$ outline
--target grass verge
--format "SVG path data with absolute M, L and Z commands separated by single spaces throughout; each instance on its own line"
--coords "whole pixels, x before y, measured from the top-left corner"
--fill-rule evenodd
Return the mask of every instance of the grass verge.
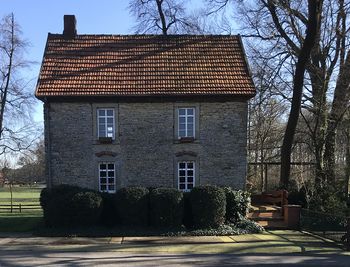
M 31 211 L 24 211 L 21 213 L 17 212 L 13 213 L 7 212 L 1 212 L 0 215 L 0 232 L 31 232 L 33 231 L 40 226 L 43 226 L 43 220 L 42 211 L 40 210 L 35 210 Z

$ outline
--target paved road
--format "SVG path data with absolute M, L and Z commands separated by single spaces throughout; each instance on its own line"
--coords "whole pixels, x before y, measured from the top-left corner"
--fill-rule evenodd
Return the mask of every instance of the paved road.
M 256 234 L 236 236 L 208 237 L 111 237 L 95 238 L 35 237 L 27 235 L 0 234 L 0 267 L 5 266 L 119 266 L 259 266 L 350 266 L 350 253 L 344 251 L 328 240 L 304 232 L 294 231 L 270 231 L 260 234 Z
M 77 252 L 51 251 L 44 252 L 42 251 L 8 251 L 0 251 L 0 266 L 43 266 L 47 265 L 56 266 L 146 266 L 349 266 L 350 263 L 349 256 L 335 255 L 325 255 L 321 256 L 311 255 L 290 255 L 286 256 L 278 255 L 255 255 L 215 254 L 158 254 L 154 255 L 146 254 L 135 254 L 115 252 L 87 252 L 81 251 Z

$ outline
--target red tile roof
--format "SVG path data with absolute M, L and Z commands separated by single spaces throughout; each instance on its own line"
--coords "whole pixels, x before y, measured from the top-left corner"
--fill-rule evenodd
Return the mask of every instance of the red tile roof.
M 255 92 L 255 88 L 249 72 L 241 41 L 239 36 L 209 35 L 173 35 L 169 36 L 151 35 L 78 35 L 74 38 L 69 39 L 60 34 L 49 34 L 43 60 L 36 91 L 36 97 L 41 98 L 55 96 L 168 96 L 191 95 L 222 95 L 253 96 Z

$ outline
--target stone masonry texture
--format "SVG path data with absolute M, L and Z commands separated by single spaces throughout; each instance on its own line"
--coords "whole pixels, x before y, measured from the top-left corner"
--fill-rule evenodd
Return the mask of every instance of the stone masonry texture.
M 177 187 L 177 176 L 176 163 L 182 158 L 178 155 L 189 154 L 196 161 L 196 185 L 203 185 L 210 184 L 231 186 L 237 189 L 243 189 L 245 185 L 247 158 L 246 151 L 247 101 L 240 101 L 195 102 L 113 103 L 103 103 L 103 107 L 114 107 L 116 111 L 116 140 L 110 144 L 102 144 L 97 140 L 96 131 L 96 109 L 99 103 L 79 102 L 70 103 L 54 102 L 45 103 L 44 107 L 47 174 L 49 186 L 60 184 L 71 184 L 98 190 L 98 162 L 115 162 L 117 171 L 116 183 L 117 188 L 134 185 L 139 185 L 149 187 Z M 194 106 L 198 107 L 198 135 L 195 141 L 191 143 L 181 143 L 177 140 L 175 132 L 176 118 L 176 108 L 178 104 L 190 107 Z

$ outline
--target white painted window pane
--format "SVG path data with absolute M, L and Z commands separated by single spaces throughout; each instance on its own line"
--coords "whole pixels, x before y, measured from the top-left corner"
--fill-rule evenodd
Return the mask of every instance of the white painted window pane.
M 98 115 L 101 116 L 105 116 L 105 110 L 103 109 L 99 109 L 98 111 Z
M 186 109 L 182 108 L 180 108 L 179 111 L 179 115 L 186 115 Z
M 108 117 L 107 119 L 107 123 L 110 124 L 114 125 L 113 124 L 113 118 Z
M 114 113 L 112 109 L 108 109 L 107 112 L 107 116 L 113 116 L 113 112 Z
M 180 130 L 179 132 L 179 136 L 182 137 L 186 137 L 186 131 L 184 130 Z
M 194 109 L 192 108 L 188 108 L 187 111 L 187 115 L 193 115 L 194 113 Z
M 193 121 L 194 117 L 188 117 L 187 120 L 188 125 L 189 124 L 193 124 L 193 123 L 194 119 Z
M 113 185 L 109 185 L 108 188 L 109 191 L 114 191 L 115 190 L 115 186 Z
M 105 129 L 100 128 L 99 133 L 99 137 L 106 137 L 106 133 Z

